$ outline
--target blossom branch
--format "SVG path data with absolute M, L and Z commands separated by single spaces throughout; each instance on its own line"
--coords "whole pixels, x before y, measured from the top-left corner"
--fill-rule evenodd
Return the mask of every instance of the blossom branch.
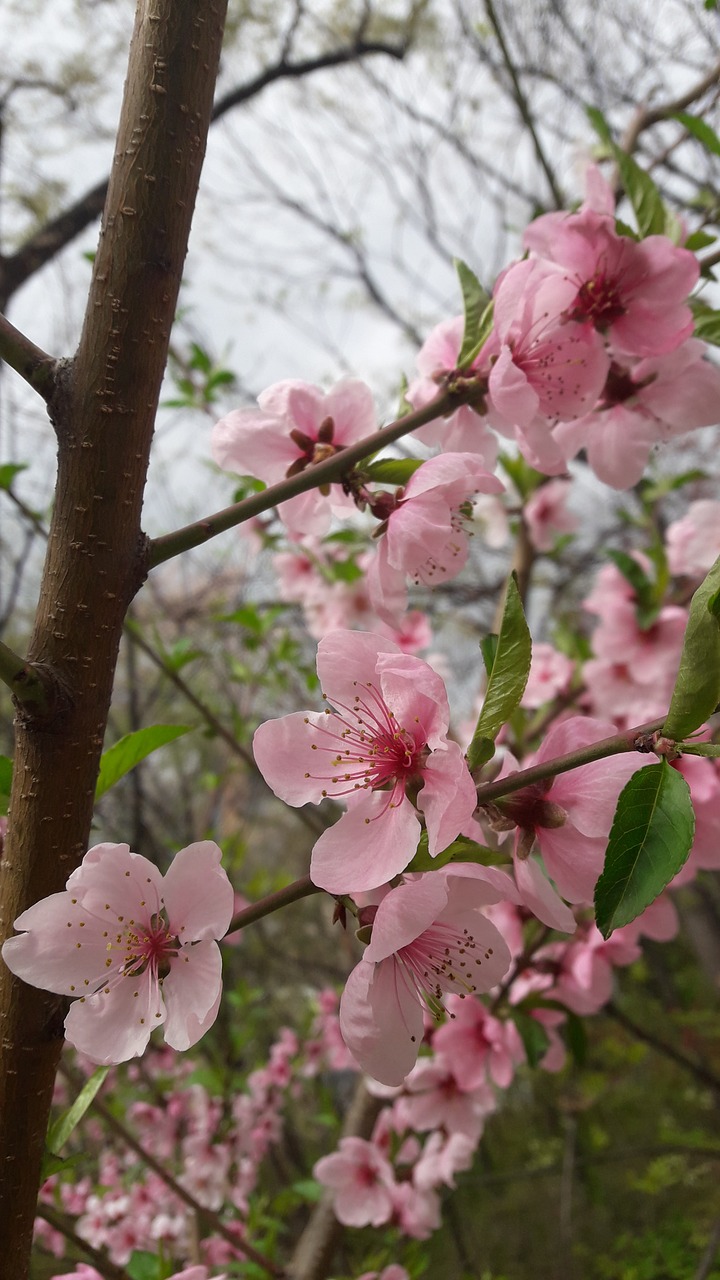
M 172 1192 L 197 1215 L 199 1221 L 226 1240 L 233 1248 L 242 1252 L 270 1275 L 282 1280 L 286 1273 L 248 1243 L 246 1239 L 231 1231 L 218 1214 L 204 1206 L 172 1176 L 169 1172 L 134 1136 L 98 1097 L 93 1100 L 92 1107 L 109 1129 L 117 1135 L 139 1158 L 148 1167 L 160 1177 Z M 61 1066 L 61 1073 L 76 1085 L 80 1083 L 75 1073 L 66 1066 Z
M 58 365 L 58 361 L 51 357 L 11 324 L 4 315 L 0 315 L 0 358 L 9 365 L 47 402 L 55 389 L 55 377 Z
M 69 1224 L 63 1216 L 45 1202 L 39 1201 L 37 1208 L 37 1216 L 41 1218 L 62 1235 L 78 1249 L 90 1258 L 96 1269 L 108 1280 L 130 1280 L 128 1272 L 110 1260 L 101 1252 L 80 1236 Z
M 421 409 L 402 417 L 355 444 L 345 448 L 334 456 L 214 514 L 150 542 L 149 565 L 153 568 L 274 507 L 290 498 L 322 485 L 340 481 L 356 465 L 387 445 L 438 418 L 448 415 L 471 398 L 473 390 L 466 380 L 463 388 L 450 387 Z
M 230 924 L 228 932 L 233 932 L 269 915 L 285 906 L 323 891 L 311 881 L 309 876 L 305 876 L 285 888 L 268 895 L 257 902 L 235 914 Z
M 623 731 L 592 744 L 486 784 L 480 784 L 477 789 L 478 805 L 482 805 L 525 787 L 579 767 L 610 756 L 632 751 L 647 751 L 647 736 L 661 729 L 666 717 Z

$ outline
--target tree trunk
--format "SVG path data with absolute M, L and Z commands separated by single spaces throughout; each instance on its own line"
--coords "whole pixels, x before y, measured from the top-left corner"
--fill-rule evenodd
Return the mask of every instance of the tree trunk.
M 226 0 L 139 0 L 116 150 L 82 335 L 75 360 L 61 366 L 49 408 L 59 441 L 56 499 L 35 627 L 28 657 L 47 676 L 53 690 L 52 709 L 42 717 L 18 712 L 15 773 L 8 832 L 0 868 L 0 939 L 10 935 L 14 918 L 36 900 L 61 889 L 87 849 L 96 779 L 124 615 L 146 572 L 145 540 L 140 529 L 141 505 L 152 433 L 212 107 Z M 0 1279 L 23 1280 L 27 1273 L 42 1154 L 55 1072 L 62 1043 L 64 1000 L 25 986 L 0 965 Z

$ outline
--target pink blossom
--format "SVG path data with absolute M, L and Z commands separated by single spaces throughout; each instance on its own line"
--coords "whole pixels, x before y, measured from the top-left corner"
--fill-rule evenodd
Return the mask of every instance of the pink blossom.
M 548 213 L 535 220 L 525 231 L 525 248 L 554 265 L 563 278 L 565 296 L 562 308 L 570 322 L 589 322 L 607 337 L 613 351 L 635 356 L 657 356 L 674 351 L 693 331 L 693 317 L 686 300 L 700 275 L 696 256 L 659 234 L 639 241 L 617 234 L 613 216 L 585 207 L 576 213 Z
M 455 1188 L 455 1173 L 469 1169 L 472 1165 L 476 1144 L 467 1134 L 456 1132 L 446 1136 L 439 1131 L 434 1131 L 426 1142 L 421 1155 L 413 1170 L 413 1183 L 420 1191 L 426 1191 L 442 1184 Z
M 260 771 L 277 796 L 293 806 L 319 802 L 326 796 L 345 799 L 349 810 L 319 838 L 312 853 L 311 874 L 314 883 L 332 893 L 347 893 L 375 888 L 404 870 L 415 853 L 421 829 L 414 804 L 406 792 L 422 783 L 416 802 L 425 817 L 431 857 L 448 846 L 471 816 L 476 802 L 475 789 L 460 747 L 448 739 L 449 710 L 443 681 L 424 661 L 402 652 L 393 642 L 365 632 L 333 631 L 318 646 L 317 669 L 324 695 L 336 711 L 294 713 L 262 724 L 254 736 L 254 753 Z
M 500 1087 L 505 1088 L 511 1083 L 517 1064 L 524 1061 L 525 1055 L 517 1030 L 512 1022 L 501 1021 L 490 1014 L 479 1000 L 461 1000 L 456 996 L 450 996 L 446 1005 L 451 1018 L 434 1033 L 433 1050 L 449 1062 L 461 1088 L 468 1091 L 478 1087 L 489 1078 Z
M 574 671 L 574 662 L 549 644 L 540 643 L 533 645 L 530 671 L 527 684 L 520 704 L 529 709 L 536 709 L 551 701 L 556 697 L 567 693 Z
M 464 330 L 464 316 L 456 316 L 437 325 L 431 332 L 415 358 L 420 377 L 411 383 L 406 392 L 406 399 L 416 409 L 422 408 L 437 396 L 445 380 L 456 371 Z M 441 446 L 444 452 L 476 453 L 488 471 L 494 469 L 497 457 L 497 438 L 490 428 L 486 418 L 469 405 L 464 405 L 442 419 L 437 419 L 414 433 L 424 444 Z M 490 366 L 485 348 L 472 364 L 471 371 L 485 387 Z M 478 387 L 479 408 L 483 405 L 482 392 Z
M 35 904 L 15 920 L 15 927 L 25 932 L 5 942 L 1 953 L 11 971 L 34 986 L 75 998 L 65 1021 L 66 1039 L 94 1062 L 107 1064 L 120 1062 L 143 1053 L 153 1028 L 164 1024 L 164 1038 L 173 1048 L 183 1050 L 196 1043 L 216 1018 L 221 992 L 221 959 L 217 941 L 228 930 L 233 908 L 233 890 L 220 864 L 221 852 L 215 844 L 206 840 L 179 851 L 164 878 L 154 865 L 124 844 L 101 844 L 90 850 L 68 880 L 66 889 Z
M 537 841 L 546 867 L 562 896 L 571 902 L 591 901 L 596 881 L 602 870 L 607 841 L 619 794 L 630 777 L 645 762 L 632 751 L 586 764 L 514 793 L 503 800 L 501 807 L 527 835 L 522 839 L 526 849 L 533 835 Z M 595 743 L 617 732 L 612 724 L 584 717 L 571 717 L 553 725 L 533 761 L 538 764 Z M 522 837 L 516 835 L 516 851 Z
M 388 517 L 378 547 L 378 552 L 368 571 L 370 599 L 378 615 L 390 625 L 397 625 L 407 606 L 406 578 L 411 578 L 416 585 L 433 586 L 457 576 L 467 560 L 469 544 L 465 521 L 461 508 L 477 493 L 499 493 L 504 489 L 500 480 L 488 473 L 476 456 L 466 453 L 446 453 L 428 461 L 416 470 L 403 490 L 398 491 L 395 506 Z
M 419 1059 L 404 1082 L 404 1094 L 396 1100 L 393 1110 L 398 1128 L 422 1132 L 441 1128 L 448 1133 L 461 1133 L 471 1138 L 474 1144 L 478 1141 L 483 1130 L 486 1117 L 496 1109 L 495 1097 L 485 1078 L 473 1089 L 466 1089 L 460 1083 L 454 1071 L 454 1064 L 442 1055 L 433 1052 L 432 1056 Z
M 566 469 L 550 429 L 556 421 L 576 418 L 593 407 L 607 378 L 608 359 L 601 339 L 587 323 L 576 323 L 563 317 L 563 300 L 559 282 L 543 265 L 529 260 L 512 266 L 503 276 L 495 294 L 494 332 L 500 350 L 489 376 L 489 405 L 492 424 L 509 436 L 513 434 L 526 458 L 540 469 L 555 474 Z
M 566 479 L 556 478 L 540 485 L 531 495 L 525 504 L 523 513 L 531 542 L 537 551 L 551 551 L 559 534 L 573 534 L 579 528 L 579 518 L 567 509 L 567 502 L 572 489 L 572 482 Z
M 669 525 L 666 534 L 666 546 L 669 570 L 673 575 L 704 576 L 720 554 L 720 502 L 707 499 L 691 502 L 685 516 Z
M 402 1182 L 396 1186 L 393 1192 L 393 1222 L 403 1234 L 422 1240 L 430 1237 L 441 1226 L 440 1201 L 436 1192 L 432 1190 L 422 1190 L 409 1182 Z
M 395 1179 L 391 1165 L 374 1144 L 358 1137 L 347 1137 L 340 1140 L 338 1151 L 319 1160 L 313 1170 L 315 1178 L 332 1192 L 335 1217 L 345 1226 L 379 1226 L 389 1221 L 393 1211 L 392 1193 L 395 1187 Z
M 656 443 L 678 437 L 698 428 L 716 424 L 720 419 L 720 369 L 705 358 L 706 347 L 701 341 L 690 340 L 668 355 L 643 359 L 628 367 L 613 363 L 599 403 L 593 411 L 571 423 L 560 424 L 554 431 L 554 438 L 566 459 L 573 457 L 581 448 L 586 449 L 590 466 L 599 478 L 616 489 L 628 489 L 641 478 L 652 448 Z
M 376 909 L 372 908 L 372 936 L 363 958 L 350 975 L 340 1005 L 340 1021 L 343 1037 L 365 1072 L 387 1085 L 399 1085 L 414 1065 L 423 1036 L 426 997 L 436 1008 L 445 993 L 471 994 L 491 989 L 504 975 L 510 963 L 510 953 L 499 932 L 482 913 L 481 906 L 498 899 L 499 893 L 479 879 L 468 879 L 443 869 L 404 883 L 391 890 Z
M 335 384 L 327 394 L 309 383 L 289 380 L 272 385 L 258 397 L 259 409 L 234 410 L 213 427 L 211 442 L 213 458 L 220 467 L 274 484 L 338 453 L 344 448 L 373 433 L 377 426 L 371 390 L 362 381 L 346 378 Z M 331 507 L 317 488 L 281 503 L 278 511 L 287 527 L 297 533 L 323 534 L 329 526 L 331 509 L 345 512 L 353 506 L 352 498 L 344 495 L 339 485 L 332 485 Z

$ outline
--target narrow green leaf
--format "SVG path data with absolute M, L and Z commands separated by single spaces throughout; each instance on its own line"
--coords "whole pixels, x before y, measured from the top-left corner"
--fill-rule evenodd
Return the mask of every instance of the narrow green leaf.
M 720 588 L 720 556 L 692 597 L 679 668 L 667 718 L 662 733 L 675 741 L 686 739 L 713 713 L 720 700 L 720 621 L 710 606 Z
M 571 1011 L 567 1011 L 567 1021 L 562 1029 L 566 1043 L 574 1061 L 580 1068 L 586 1064 L 588 1044 L 587 1033 L 583 1019 Z
M 720 312 L 704 306 L 697 306 L 693 308 L 695 316 L 694 336 L 713 345 L 720 345 Z
M 472 363 L 484 342 L 492 326 L 492 299 L 470 268 L 461 259 L 454 259 L 454 264 L 462 292 L 465 321 L 462 344 L 458 358 L 458 367 L 463 368 Z
M 514 573 L 508 582 L 503 614 L 494 660 L 488 679 L 486 694 L 471 743 L 467 753 L 468 765 L 473 770 L 489 760 L 494 753 L 494 742 L 497 734 L 519 704 L 526 686 L 531 663 L 532 643 Z
M 404 485 L 422 464 L 423 459 L 405 458 L 403 459 L 381 459 L 363 468 L 364 474 L 372 481 L 397 485 Z
M 147 727 L 124 736 L 102 755 L 95 797 L 97 801 L 124 776 L 151 753 L 189 732 L 192 726 L 159 724 Z
M 655 183 L 648 173 L 639 166 L 636 161 L 614 142 L 609 124 L 600 111 L 592 106 L 585 109 L 588 119 L 616 162 L 624 190 L 633 208 L 641 237 L 665 233 L 667 220 L 666 210 L 659 191 Z
M 615 929 L 632 921 L 657 897 L 683 866 L 693 842 L 695 822 L 688 784 L 680 773 L 664 761 L 639 769 L 630 779 L 620 794 L 610 834 L 604 869 L 595 887 L 595 906 L 597 927 L 607 939 Z
M 53 1156 L 59 1156 L 62 1149 L 90 1106 L 101 1087 L 110 1069 L 110 1066 L 99 1066 L 86 1082 L 72 1105 L 51 1125 L 47 1135 L 46 1148 Z
M 657 586 L 634 557 L 621 550 L 608 551 L 608 557 L 616 566 L 632 587 L 636 596 L 636 610 L 638 622 L 641 629 L 646 629 L 654 623 L 661 609 L 662 597 L 658 592 Z
M 11 759 L 5 756 L 0 755 L 0 816 L 6 815 L 8 811 L 12 779 L 13 764 Z
M 684 242 L 683 247 L 693 252 L 697 252 L 708 247 L 716 242 L 717 237 L 710 233 L 703 230 L 698 230 L 688 235 Z
M 701 142 L 705 149 L 720 157 L 720 138 L 717 134 L 705 120 L 686 112 L 679 112 L 674 114 L 673 118 L 681 123 L 691 135 Z
M 720 758 L 720 744 L 716 743 L 700 742 L 684 742 L 679 744 L 683 755 L 691 755 L 710 758 Z

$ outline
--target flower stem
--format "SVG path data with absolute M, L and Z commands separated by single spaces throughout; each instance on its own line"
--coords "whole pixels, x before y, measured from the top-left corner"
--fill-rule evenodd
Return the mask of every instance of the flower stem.
M 285 888 L 270 894 L 248 907 L 236 913 L 231 921 L 228 932 L 233 932 L 246 926 L 294 902 L 323 891 L 311 881 L 309 876 L 305 876 Z
M 477 789 L 479 806 L 535 783 L 610 756 L 631 751 L 648 752 L 647 736 L 661 729 L 667 717 L 663 717 L 655 721 L 626 730 L 574 751 L 485 784 L 480 784 Z
M 426 406 L 402 417 L 353 445 L 349 446 L 330 458 L 212 515 L 150 542 L 150 567 L 154 567 L 194 547 L 201 545 L 219 534 L 248 520 L 292 497 L 316 487 L 338 481 L 345 477 L 357 463 L 410 432 L 453 411 L 470 398 L 471 390 L 454 389 L 444 391 Z

